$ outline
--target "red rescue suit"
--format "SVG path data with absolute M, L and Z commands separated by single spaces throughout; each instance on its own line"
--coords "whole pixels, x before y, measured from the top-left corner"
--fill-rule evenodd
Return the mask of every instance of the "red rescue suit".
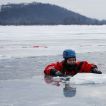
M 90 73 L 93 67 L 94 68 L 96 65 L 88 63 L 87 61 L 76 62 L 75 66 L 74 67 L 74 68 L 69 67 L 71 68 L 66 68 L 68 67 L 63 64 L 66 62 L 63 61 L 61 62 L 52 63 L 47 66 L 46 67 L 44 71 L 44 72 L 46 75 L 50 75 L 51 69 L 57 69 L 55 70 L 59 71 L 65 75 L 69 75 L 73 76 L 77 74 L 78 73 Z

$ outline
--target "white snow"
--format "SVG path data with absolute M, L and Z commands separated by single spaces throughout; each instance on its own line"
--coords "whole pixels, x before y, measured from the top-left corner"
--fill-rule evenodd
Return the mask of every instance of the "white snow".
M 96 74 L 91 74 L 93 73 L 88 74 L 84 74 L 80 73 L 82 74 L 77 74 L 77 75 L 71 78 L 70 82 L 73 84 L 106 84 L 106 74 L 100 74 L 102 75 Z
M 77 53 L 92 52 L 96 51 L 103 52 L 101 51 L 106 51 L 106 26 L 84 26 L 68 25 L 66 26 L 60 25 L 56 26 L 0 26 L 0 58 L 4 58 L 19 57 L 37 56 L 41 56 L 46 55 L 46 56 L 51 55 L 60 55 L 64 49 L 68 48 L 76 50 Z

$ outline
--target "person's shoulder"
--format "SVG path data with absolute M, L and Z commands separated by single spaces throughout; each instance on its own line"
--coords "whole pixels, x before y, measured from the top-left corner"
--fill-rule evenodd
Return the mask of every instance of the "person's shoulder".
M 64 62 L 65 61 L 58 61 L 57 60 L 56 65 L 61 66 L 63 66 Z
M 77 61 L 76 64 L 84 63 L 88 63 L 88 61 L 84 61 L 86 60 L 82 61 Z
M 58 64 L 62 65 L 63 63 L 63 61 L 57 61 L 56 64 Z

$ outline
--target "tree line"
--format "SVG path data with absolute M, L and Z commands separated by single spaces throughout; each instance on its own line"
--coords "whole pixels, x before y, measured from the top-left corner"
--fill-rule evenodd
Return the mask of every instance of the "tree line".
M 82 25 L 99 25 L 106 24 L 106 20 L 98 21 L 100 20 L 90 18 L 79 14 L 69 10 L 65 9 L 65 8 L 54 5 L 48 4 L 39 3 L 33 2 L 34 3 L 25 4 L 21 3 L 23 4 L 11 4 L 3 5 L 1 6 L 0 15 L 0 25 L 60 25 L 58 24 L 65 25 L 75 25 L 73 24 Z

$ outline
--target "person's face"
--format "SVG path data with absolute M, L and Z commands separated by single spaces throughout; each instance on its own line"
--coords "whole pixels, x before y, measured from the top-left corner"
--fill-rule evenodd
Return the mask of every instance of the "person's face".
M 75 64 L 76 62 L 76 58 L 69 58 L 68 60 L 67 58 L 67 63 L 71 65 Z

